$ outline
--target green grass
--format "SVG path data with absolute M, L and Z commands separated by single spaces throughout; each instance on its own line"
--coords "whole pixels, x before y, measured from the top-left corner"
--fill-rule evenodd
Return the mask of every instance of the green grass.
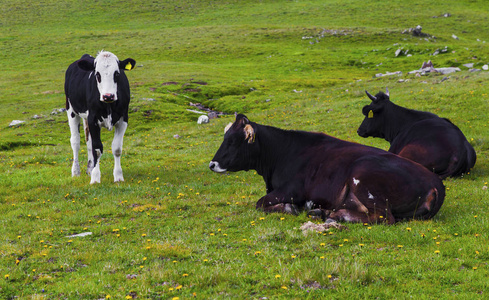
M 473 299 L 488 297 L 488 198 L 489 164 L 487 71 L 471 73 L 463 64 L 473 62 L 478 69 L 489 62 L 487 1 L 372 1 L 127 1 L 81 2 L 50 0 L 36 2 L 5 0 L 0 6 L 0 55 L 2 59 L 0 81 L 0 299 L 101 299 L 109 296 L 113 299 L 231 298 L 368 299 L 372 298 Z M 402 222 L 392 226 L 347 224 L 348 230 L 303 234 L 299 227 L 310 219 L 304 214 L 297 216 L 263 213 L 255 210 L 255 202 L 266 192 L 263 180 L 253 171 L 219 175 L 208 170 L 208 164 L 221 143 L 224 125 L 232 121 L 234 112 L 246 113 L 252 121 L 283 128 L 325 132 L 343 139 L 387 149 L 388 142 L 378 139 L 362 139 L 355 133 L 362 119 L 361 108 L 368 102 L 364 89 L 374 93 L 389 87 L 393 102 L 411 108 L 431 111 L 456 123 L 474 146 L 478 156 L 475 168 L 462 178 L 444 180 L 448 191 L 444 204 L 434 220 Z M 120 58 L 133 57 L 139 66 L 127 74 L 133 90 L 122 161 L 125 183 L 113 184 L 110 145 L 113 133 L 102 130 L 105 153 L 101 160 L 102 184 L 90 185 L 88 175 L 71 178 L 71 151 L 66 114 L 51 115 L 52 109 L 64 107 L 64 72 L 69 64 L 85 53 L 95 54 L 102 49 L 114 52 Z M 229 114 L 203 126 L 196 123 L 198 115 L 187 111 L 189 102 L 198 103 Z M 406 74 L 431 59 L 436 67 L 459 66 L 463 71 L 445 76 L 436 74 L 420 77 Z M 420 24 L 433 37 L 426 40 L 400 32 Z M 376 79 L 375 74 L 402 70 L 403 75 Z M 412 57 L 393 55 L 398 48 L 410 51 Z M 19 127 L 7 127 L 15 119 L 27 121 Z M 66 237 L 81 232 L 93 232 L 87 237 Z M 448 47 L 448 53 L 432 56 L 434 51 Z

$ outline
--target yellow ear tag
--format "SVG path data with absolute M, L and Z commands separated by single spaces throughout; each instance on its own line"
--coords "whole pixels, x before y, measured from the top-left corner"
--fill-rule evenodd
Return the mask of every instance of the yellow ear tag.
M 132 70 L 132 64 L 129 62 L 128 62 L 125 67 L 126 70 Z
M 371 109 L 368 113 L 368 118 L 373 118 L 373 112 Z

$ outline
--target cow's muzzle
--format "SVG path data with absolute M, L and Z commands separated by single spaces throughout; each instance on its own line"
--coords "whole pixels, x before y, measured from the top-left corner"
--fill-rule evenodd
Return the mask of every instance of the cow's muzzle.
M 115 101 L 115 95 L 113 94 L 104 94 L 102 98 L 102 101 L 106 103 L 111 103 Z
M 360 137 L 364 137 L 364 138 L 368 137 L 368 136 L 364 130 L 359 129 L 358 128 L 357 133 Z
M 226 172 L 227 169 L 222 169 L 219 164 L 219 163 L 215 161 L 211 161 L 209 165 L 210 170 L 211 170 L 218 173 Z

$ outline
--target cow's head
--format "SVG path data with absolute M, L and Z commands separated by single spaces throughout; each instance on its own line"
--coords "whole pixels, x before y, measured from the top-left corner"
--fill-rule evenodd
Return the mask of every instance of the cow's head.
M 255 128 L 245 115 L 239 114 L 236 118 L 235 122 L 226 126 L 225 131 L 224 140 L 211 162 L 210 162 L 209 167 L 212 171 L 222 173 L 220 172 L 232 171 L 249 170 L 251 167 L 253 159 L 253 153 L 257 150 L 257 146 L 255 142 Z
M 357 131 L 358 135 L 362 137 L 370 137 L 368 136 L 384 138 L 384 113 L 383 111 L 386 103 L 390 101 L 389 98 L 389 92 L 386 88 L 386 93 L 380 92 L 373 96 L 367 90 L 366 92 L 367 96 L 372 100 L 371 104 L 363 107 L 362 112 L 365 117 L 363 121 Z
M 97 87 L 100 94 L 100 101 L 107 103 L 110 103 L 118 100 L 117 91 L 117 86 L 121 72 L 125 70 L 128 71 L 133 69 L 136 63 L 134 59 L 129 58 L 123 61 L 121 61 L 112 53 L 105 51 L 100 51 L 93 62 L 83 59 L 78 61 L 78 66 L 82 69 L 88 71 L 92 71 L 97 81 Z

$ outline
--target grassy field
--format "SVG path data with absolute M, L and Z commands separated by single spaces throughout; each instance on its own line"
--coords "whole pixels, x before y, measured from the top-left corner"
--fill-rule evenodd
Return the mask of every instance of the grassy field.
M 3 0 L 0 6 L 0 299 L 265 299 L 286 298 L 309 299 L 327 298 L 358 299 L 481 299 L 489 297 L 489 190 L 489 138 L 488 71 L 471 72 L 464 64 L 473 63 L 477 70 L 489 63 L 489 2 L 481 0 L 414 1 L 332 0 L 289 1 L 119 1 Z M 345 230 L 303 234 L 300 226 L 311 219 L 304 213 L 298 216 L 262 213 L 254 209 L 256 201 L 265 194 L 264 180 L 253 171 L 221 175 L 210 172 L 208 165 L 222 140 L 224 126 L 234 120 L 234 112 L 244 113 L 253 121 L 286 129 L 321 131 L 343 139 L 387 149 L 388 142 L 378 139 L 362 139 L 355 133 L 363 118 L 360 108 L 369 103 L 364 91 L 376 92 L 389 87 L 392 102 L 411 108 L 431 111 L 458 124 L 479 155 L 474 169 L 462 178 L 444 180 L 448 192 L 443 207 L 433 220 L 403 222 L 392 226 L 348 224 Z M 65 68 L 85 52 L 94 55 L 102 49 L 114 52 L 121 60 L 132 56 L 138 65 L 129 75 L 132 97 L 122 159 L 125 182 L 113 184 L 110 145 L 113 133 L 102 130 L 105 153 L 101 160 L 102 184 L 90 185 L 88 175 L 71 178 L 71 151 L 66 113 L 51 114 L 65 105 L 63 88 Z M 188 111 L 191 101 L 227 114 L 204 125 L 196 124 L 199 115 Z M 418 77 L 409 73 L 430 59 L 436 67 L 459 67 L 462 71 L 446 75 L 434 74 Z M 428 36 L 419 38 L 402 31 L 420 25 Z M 375 78 L 375 74 L 402 71 L 402 75 Z M 18 127 L 8 127 L 12 120 L 26 121 Z M 86 231 L 93 234 L 83 237 L 69 237 Z M 82 147 L 81 160 L 86 159 L 86 149 Z

